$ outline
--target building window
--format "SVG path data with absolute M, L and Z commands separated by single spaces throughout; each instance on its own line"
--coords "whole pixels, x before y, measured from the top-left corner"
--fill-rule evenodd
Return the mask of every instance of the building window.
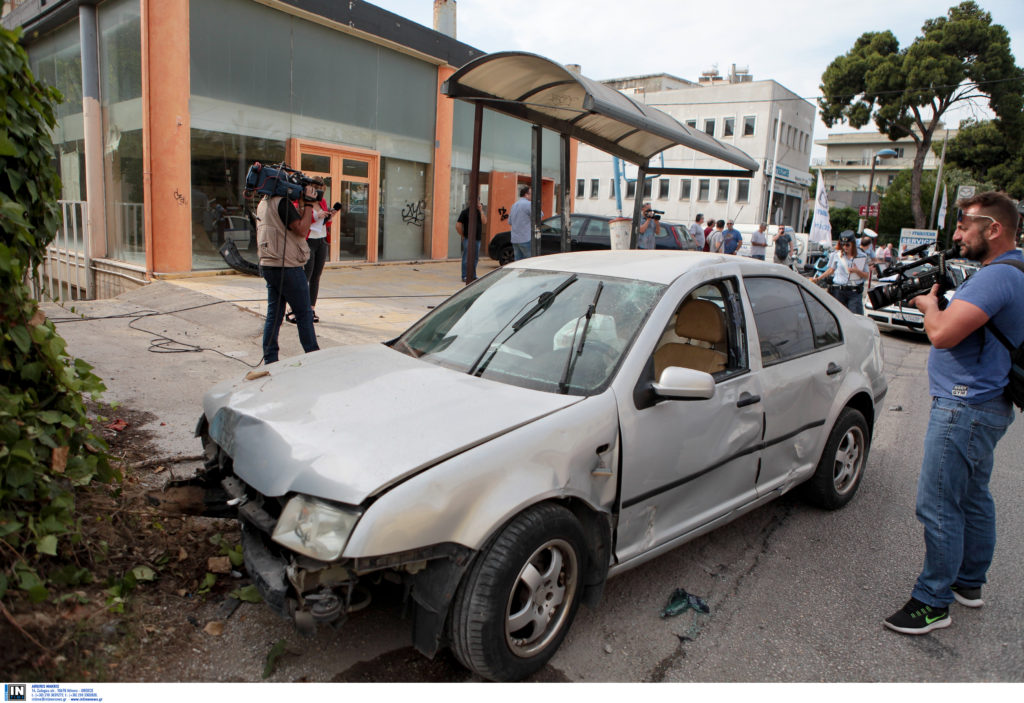
M 895 177 L 894 175 L 889 175 L 887 178 L 887 185 L 891 185 L 894 181 Z
M 731 117 L 728 117 L 723 119 L 723 136 L 727 137 L 734 135 L 735 118 Z
M 636 188 L 636 180 L 632 181 L 627 181 L 626 194 L 626 198 L 629 199 L 635 198 Z
M 737 182 L 737 187 L 736 202 L 740 202 L 744 203 L 749 202 L 749 193 L 750 179 L 739 179 Z
M 717 192 L 716 201 L 728 201 L 729 193 L 729 179 L 717 179 Z
M 609 198 L 615 198 L 615 192 L 616 188 L 615 184 L 616 182 L 614 178 L 610 179 Z
M 745 116 L 743 120 L 743 136 L 754 136 L 755 130 L 756 116 Z
M 698 200 L 703 201 L 708 201 L 710 197 L 710 179 L 699 179 L 699 183 Z
M 897 154 L 897 158 L 903 158 L 904 156 L 904 148 L 902 147 L 896 147 L 895 150 Z
M 680 191 L 679 200 L 691 200 L 691 188 L 692 184 L 691 179 L 680 179 Z
M 585 179 L 577 179 L 576 188 L 576 198 L 585 198 Z
M 705 119 L 704 126 L 704 131 L 709 135 L 713 137 L 715 133 L 715 119 L 711 118 L 709 119 Z
M 669 198 L 670 184 L 670 180 L 667 178 L 659 179 L 659 187 L 658 200 L 666 200 Z
M 643 198 L 647 199 L 651 198 L 652 192 L 653 180 L 648 178 L 644 178 L 643 194 Z
M 686 121 L 686 125 L 692 129 L 696 129 L 697 127 L 697 120 L 695 119 L 690 119 Z
M 591 187 L 590 198 L 595 199 L 599 197 L 599 179 L 595 178 L 591 178 Z

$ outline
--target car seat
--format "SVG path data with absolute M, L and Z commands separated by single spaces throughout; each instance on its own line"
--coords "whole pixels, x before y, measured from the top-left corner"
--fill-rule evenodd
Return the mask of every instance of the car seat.
M 724 370 L 727 364 L 727 354 L 717 348 L 726 341 L 726 332 L 724 316 L 719 307 L 710 301 L 691 298 L 685 301 L 677 312 L 675 327 L 675 335 L 685 341 L 665 343 L 656 350 L 654 356 L 656 377 L 660 377 L 662 371 L 669 366 L 675 366 L 713 373 Z

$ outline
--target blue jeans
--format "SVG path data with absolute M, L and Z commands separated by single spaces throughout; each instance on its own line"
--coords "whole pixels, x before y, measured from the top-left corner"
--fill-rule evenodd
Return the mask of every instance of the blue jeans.
M 309 247 L 310 254 L 304 269 L 309 289 L 310 307 L 315 307 L 318 297 L 319 283 L 329 251 L 329 246 L 325 237 L 307 239 L 307 243 Z
M 514 259 L 515 261 L 531 257 L 531 241 L 519 243 L 514 242 L 512 243 L 514 254 Z
M 319 350 L 312 320 L 312 310 L 310 305 L 308 285 L 303 267 L 260 267 L 261 274 L 267 283 L 268 305 L 263 337 L 263 360 L 265 364 L 277 362 L 279 357 L 278 337 L 285 311 L 285 304 L 290 307 L 296 318 L 300 343 L 306 353 Z
M 981 587 L 986 581 L 986 573 L 991 563 L 995 545 L 995 505 L 988 487 L 993 467 L 994 448 L 1013 420 L 1013 408 L 1006 399 L 1000 397 L 974 406 L 944 398 L 933 398 L 929 422 L 925 437 L 923 463 L 918 485 L 916 515 L 924 527 L 926 553 L 923 569 L 912 592 L 913 597 L 933 607 L 946 607 L 955 600 L 949 586 L 957 584 L 968 587 Z
M 467 243 L 467 238 L 461 238 L 462 261 L 461 270 L 462 280 L 466 282 L 467 274 L 468 250 Z M 478 265 L 480 260 L 480 240 L 476 239 L 476 259 L 475 264 Z

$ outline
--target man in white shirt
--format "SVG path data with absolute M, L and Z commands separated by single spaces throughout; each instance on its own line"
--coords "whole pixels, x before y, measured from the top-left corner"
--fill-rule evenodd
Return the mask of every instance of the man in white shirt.
M 765 234 L 767 227 L 766 223 L 761 223 L 756 232 L 751 236 L 750 257 L 756 259 L 763 261 L 765 260 L 767 243 Z
M 705 242 L 704 227 L 704 218 L 703 214 L 697 213 L 694 224 L 691 224 L 689 231 L 692 238 L 700 250 L 703 250 Z

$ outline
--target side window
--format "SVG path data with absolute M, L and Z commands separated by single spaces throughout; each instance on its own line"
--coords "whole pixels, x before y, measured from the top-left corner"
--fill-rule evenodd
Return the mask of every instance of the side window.
M 682 301 L 662 334 L 654 353 L 655 378 L 659 377 L 664 368 L 671 366 L 690 368 L 713 374 L 718 381 L 749 369 L 742 307 L 739 302 L 738 287 L 736 279 L 723 279 L 702 285 L 689 293 Z
M 757 332 L 759 337 L 762 363 L 767 366 L 804 355 L 815 350 L 814 336 L 805 303 L 798 285 L 790 281 L 777 278 L 760 277 L 745 279 L 745 287 L 753 310 Z
M 609 222 L 605 220 L 595 219 L 591 219 L 586 230 L 586 236 L 589 238 L 604 238 L 601 240 L 610 242 L 610 229 Z
M 832 313 L 809 293 L 801 290 L 810 319 L 815 347 L 821 348 L 842 342 L 842 336 L 838 322 Z

